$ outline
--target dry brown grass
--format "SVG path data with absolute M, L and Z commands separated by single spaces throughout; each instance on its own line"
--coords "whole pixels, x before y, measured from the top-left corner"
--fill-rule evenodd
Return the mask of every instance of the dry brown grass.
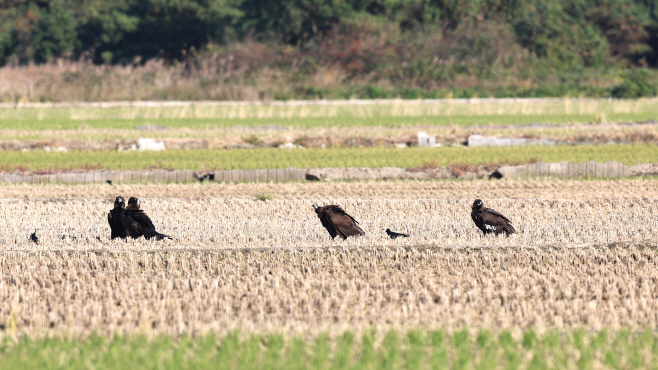
M 211 331 L 222 333 L 238 328 L 244 331 L 299 333 L 338 332 L 374 328 L 482 328 L 494 330 L 532 327 L 540 332 L 547 328 L 617 329 L 624 327 L 640 330 L 658 325 L 658 264 L 656 249 L 642 248 L 599 247 L 582 249 L 546 248 L 455 250 L 364 248 L 354 250 L 272 251 L 238 253 L 214 252 L 98 253 L 18 252 L 0 254 L 0 336 L 57 334 L 72 335 L 139 333 L 199 334 Z
M 482 195 L 486 205 L 498 210 L 510 218 L 519 233 L 507 238 L 483 237 L 470 218 L 471 199 L 375 200 L 325 198 L 317 199 L 256 201 L 252 199 L 208 199 L 192 200 L 170 199 L 143 199 L 143 207 L 153 220 L 159 231 L 174 237 L 173 241 L 159 242 L 139 240 L 121 241 L 110 241 L 107 214 L 114 200 L 5 200 L 0 203 L 0 210 L 5 217 L 3 230 L 0 234 L 0 249 L 5 250 L 90 250 L 101 249 L 124 250 L 146 250 L 163 248 L 184 249 L 308 248 L 328 247 L 336 245 L 358 247 L 374 245 L 383 246 L 468 246 L 535 245 L 551 243 L 607 243 L 621 241 L 639 241 L 656 239 L 658 199 L 536 200 L 491 200 Z M 367 236 L 343 241 L 332 241 L 310 206 L 314 204 L 337 203 L 358 220 Z M 410 238 L 390 240 L 384 232 L 386 228 L 411 234 Z M 36 228 L 41 243 L 35 246 L 27 237 Z
M 316 199 L 330 197 L 344 199 L 426 199 L 430 198 L 459 199 L 491 198 L 498 199 L 545 199 L 658 198 L 658 179 L 633 179 L 596 181 L 543 179 L 545 180 L 513 180 L 495 181 L 483 180 L 461 181 L 385 181 L 292 183 L 264 183 L 223 184 L 212 183 L 196 184 L 138 184 L 109 186 L 104 184 L 58 185 L 34 185 L 24 184 L 0 186 L 0 198 L 59 198 L 68 199 L 75 198 L 112 199 L 119 194 L 136 196 L 142 198 L 183 198 L 188 199 L 221 198 L 253 199 L 256 194 L 265 193 L 271 194 L 276 200 L 295 199 Z
M 654 328 L 658 323 L 658 239 L 654 236 L 658 225 L 658 200 L 655 180 L 622 181 L 380 182 L 325 184 L 85 186 L 23 186 L 1 187 L 6 197 L 9 190 L 52 196 L 94 196 L 108 199 L 3 199 L 0 206 L 4 219 L 0 239 L 0 336 L 80 335 L 130 333 L 182 335 L 233 331 L 316 334 L 320 332 L 340 333 L 345 330 L 430 328 L 499 330 L 519 328 L 550 329 Z M 192 199 L 144 199 L 143 206 L 161 232 L 174 236 L 174 241 L 110 241 L 106 215 L 112 204 L 105 191 L 127 196 L 184 194 Z M 360 222 L 366 237 L 332 241 L 310 206 L 312 202 L 340 204 Z M 511 219 L 519 233 L 510 237 L 481 237 L 469 216 L 474 193 Z M 384 228 L 411 233 L 409 239 L 387 239 Z M 204 191 L 222 191 L 223 199 L 193 199 Z M 507 193 L 532 198 L 553 196 L 558 199 L 492 199 Z M 272 194 L 277 199 L 264 201 L 252 200 L 260 191 Z M 36 227 L 40 245 L 36 245 L 27 238 Z M 435 199 L 438 194 L 454 199 Z

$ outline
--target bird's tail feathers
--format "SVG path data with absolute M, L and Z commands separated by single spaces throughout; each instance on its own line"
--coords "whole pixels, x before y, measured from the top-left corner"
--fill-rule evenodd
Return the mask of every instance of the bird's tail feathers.
M 510 222 L 506 222 L 505 228 L 505 232 L 506 230 L 507 234 L 510 234 L 517 233 L 517 232 L 513 226 Z

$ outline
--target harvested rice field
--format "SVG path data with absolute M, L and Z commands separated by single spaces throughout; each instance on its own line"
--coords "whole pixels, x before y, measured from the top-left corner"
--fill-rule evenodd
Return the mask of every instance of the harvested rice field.
M 542 333 L 548 330 L 617 330 L 628 328 L 634 331 L 655 328 L 658 321 L 657 255 L 654 244 L 602 245 L 584 248 L 550 247 L 453 249 L 364 247 L 287 251 L 281 250 L 226 252 L 211 251 L 103 252 L 5 252 L 0 259 L 3 280 L 0 286 L 0 322 L 4 335 L 20 336 L 24 334 L 38 337 L 53 333 L 76 336 L 127 334 L 194 336 L 212 333 L 223 335 L 235 330 L 254 333 L 285 333 L 292 336 L 338 335 L 348 330 L 352 332 L 422 329 L 484 329 L 494 331 L 532 329 Z
M 30 364 L 44 368 L 91 368 L 159 367 L 304 368 L 652 368 L 658 357 L 658 237 L 658 179 L 628 179 L 618 180 L 389 181 L 259 184 L 65 185 L 1 185 L 3 224 L 0 234 L 0 369 Z M 139 197 L 158 230 L 174 240 L 111 240 L 106 216 L 116 195 Z M 310 205 L 338 203 L 361 224 L 365 237 L 332 240 Z M 509 217 L 518 232 L 508 237 L 482 236 L 470 218 L 470 207 L 475 197 Z M 410 234 L 411 238 L 388 239 L 385 228 Z M 37 245 L 28 236 L 36 230 Z M 76 354 L 87 354 L 84 364 Z
M 171 198 L 194 199 L 222 198 L 233 199 L 255 199 L 258 195 L 277 200 L 304 199 L 318 199 L 330 197 L 340 199 L 459 199 L 487 198 L 492 199 L 608 199 L 631 198 L 658 198 L 658 178 L 642 178 L 615 180 L 568 180 L 550 179 L 489 181 L 491 180 L 413 181 L 375 181 L 280 183 L 241 183 L 237 184 L 215 183 L 189 184 L 119 184 L 113 185 L 97 184 L 57 185 L 8 184 L 0 185 L 1 198 L 101 199 L 112 200 L 118 195 L 127 195 L 143 198 Z
M 108 200 L 8 200 L 0 202 L 0 210 L 6 216 L 3 232 L 0 236 L 0 247 L 5 250 L 18 251 L 88 250 L 109 249 L 113 250 L 190 249 L 275 249 L 324 248 L 334 246 L 357 248 L 376 246 L 412 247 L 422 245 L 442 247 L 467 247 L 528 246 L 550 244 L 605 243 L 652 240 L 658 227 L 658 199 L 535 200 L 485 199 L 485 205 L 501 212 L 511 220 L 518 233 L 507 237 L 483 237 L 470 218 L 472 199 L 423 199 L 417 200 L 349 199 L 324 199 L 263 201 L 240 199 L 142 199 L 141 207 L 150 216 L 159 232 L 172 236 L 172 241 L 146 241 L 142 239 L 111 240 L 107 218 L 112 202 Z M 339 204 L 359 222 L 366 235 L 341 241 L 331 239 L 311 207 L 311 204 Z M 410 238 L 392 240 L 383 231 L 388 228 L 410 234 Z M 27 236 L 36 228 L 40 243 L 36 246 Z

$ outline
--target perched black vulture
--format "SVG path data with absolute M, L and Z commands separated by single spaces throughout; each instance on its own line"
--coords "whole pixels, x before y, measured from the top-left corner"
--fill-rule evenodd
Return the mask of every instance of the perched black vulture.
M 334 205 L 330 205 L 319 207 L 313 204 L 316 213 L 320 219 L 322 224 L 327 230 L 332 238 L 332 239 L 339 235 L 344 239 L 350 236 L 362 236 L 366 233 L 358 226 L 358 222 L 351 216 L 344 211 L 340 206 Z
M 389 235 L 391 239 L 395 239 L 399 237 L 409 237 L 409 235 L 407 234 L 400 233 L 394 232 L 389 229 L 386 229 L 386 233 Z
M 484 234 L 493 233 L 496 235 L 503 233 L 503 232 L 508 236 L 516 231 L 508 218 L 495 210 L 483 206 L 483 203 L 479 198 L 473 202 L 471 216 L 475 224 Z
M 128 235 L 134 238 L 138 238 L 143 235 L 147 240 L 154 237 L 158 240 L 166 238 L 172 239 L 171 237 L 157 232 L 151 220 L 140 207 L 140 202 L 138 198 L 130 197 L 128 201 L 128 205 L 125 210 L 121 214 L 121 221 Z
M 38 241 L 38 237 L 36 235 L 36 230 L 37 232 L 36 228 L 35 231 L 30 235 L 30 239 L 36 244 L 38 245 L 39 244 Z
M 121 220 L 121 214 L 125 209 L 125 201 L 123 197 L 117 196 L 115 200 L 113 209 L 109 211 L 108 216 L 108 222 L 110 226 L 111 230 L 111 239 L 120 238 L 124 239 L 129 236 Z

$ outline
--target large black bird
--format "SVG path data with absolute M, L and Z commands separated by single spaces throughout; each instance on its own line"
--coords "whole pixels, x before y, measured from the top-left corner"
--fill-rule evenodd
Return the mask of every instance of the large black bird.
M 399 237 L 409 237 L 409 235 L 407 234 L 400 233 L 394 232 L 389 229 L 386 229 L 386 233 L 389 235 L 391 239 L 395 239 Z
M 38 245 L 39 244 L 38 241 L 38 237 L 36 235 L 36 231 L 37 231 L 35 228 L 34 234 L 33 232 L 30 236 L 31 241 Z
M 138 238 L 143 235 L 147 240 L 155 237 L 157 241 L 166 238 L 172 239 L 171 237 L 157 232 L 152 222 L 143 210 L 140 209 L 140 199 L 131 196 L 128 201 L 128 205 L 121 214 L 121 221 L 128 235 L 134 238 Z
M 111 230 L 111 239 L 120 238 L 124 239 L 129 235 L 123 225 L 121 218 L 121 213 L 126 209 L 124 197 L 118 196 L 115 200 L 113 209 L 109 211 L 108 216 L 108 222 L 110 226 Z
M 482 200 L 478 199 L 473 202 L 472 208 L 471 217 L 478 228 L 482 231 L 484 235 L 491 233 L 496 235 L 504 233 L 508 236 L 516 231 L 508 218 L 495 210 L 483 206 Z
M 316 213 L 321 221 L 322 225 L 326 228 L 333 240 L 338 234 L 344 239 L 350 236 L 362 236 L 366 233 L 358 226 L 358 222 L 351 216 L 344 211 L 339 205 L 330 205 L 319 207 L 316 205 L 312 205 Z

